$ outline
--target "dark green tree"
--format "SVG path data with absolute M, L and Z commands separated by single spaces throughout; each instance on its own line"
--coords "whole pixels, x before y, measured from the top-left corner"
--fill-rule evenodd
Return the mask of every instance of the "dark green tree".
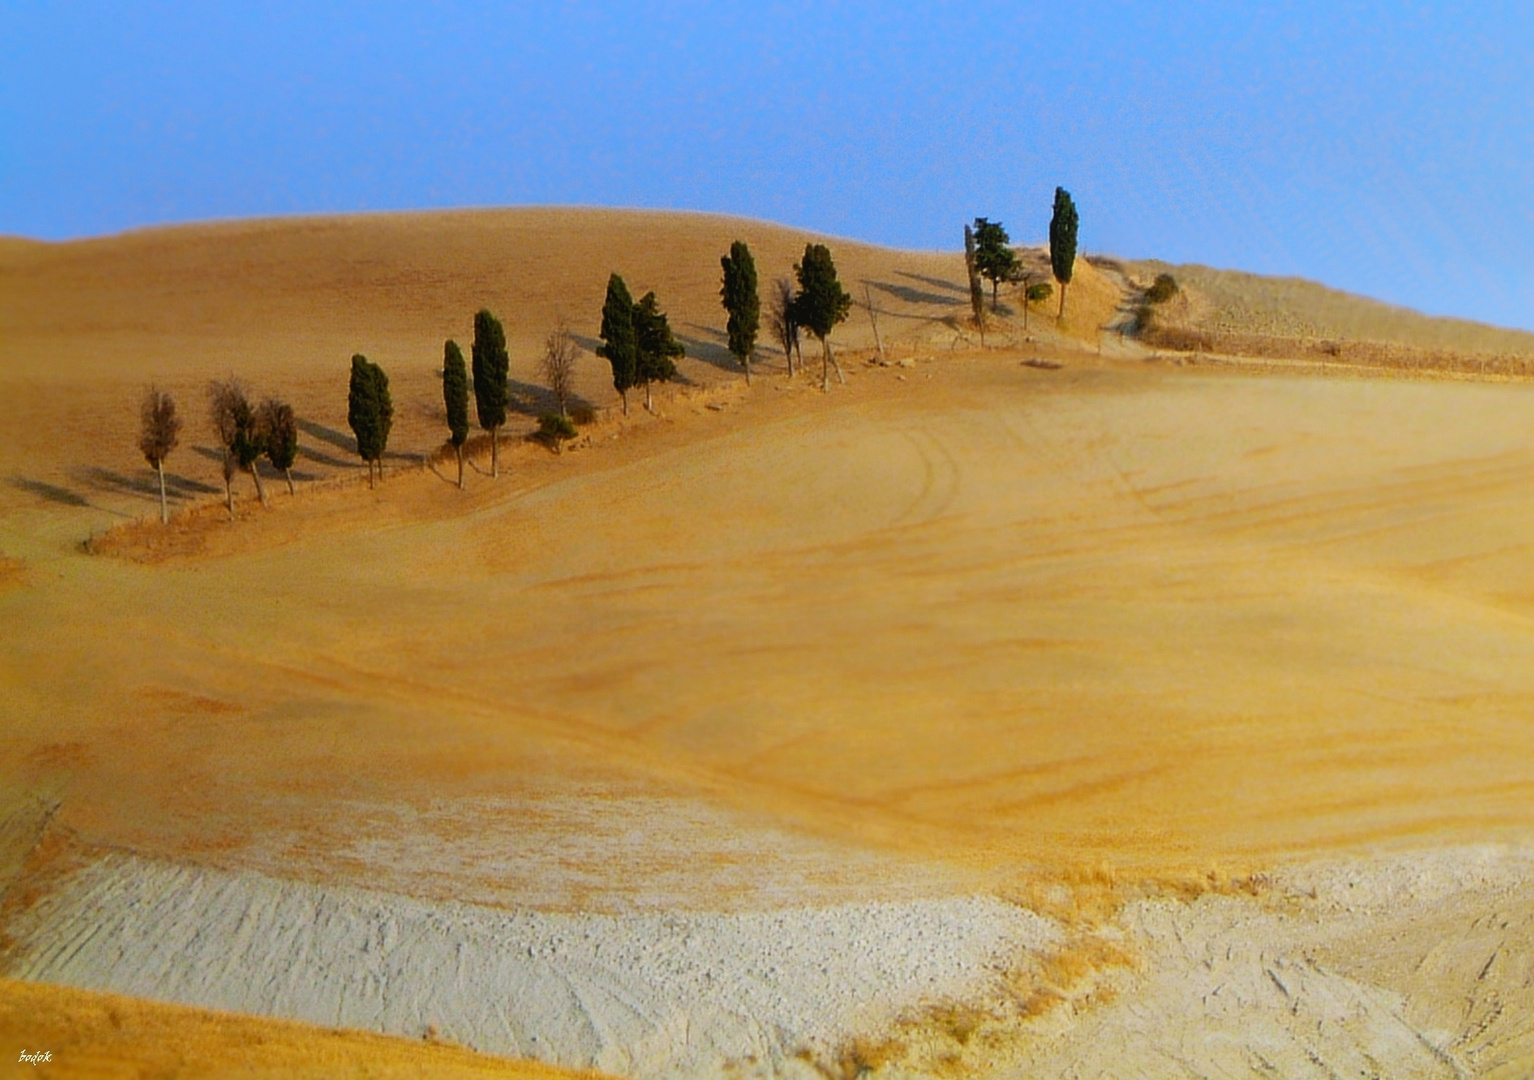
M 991 282 L 993 294 L 993 311 L 999 310 L 998 290 L 1001 282 L 1011 280 L 1018 267 L 1018 260 L 1014 251 L 1009 247 L 1010 237 L 1002 224 L 982 217 L 976 219 L 974 224 L 975 266 L 978 274 Z
M 168 510 L 163 466 L 166 458 L 177 446 L 182 423 L 177 415 L 174 401 L 169 394 L 160 391 L 152 385 L 145 393 L 141 406 L 141 427 L 139 448 L 146 460 L 158 474 L 162 517 L 162 524 L 168 523 Z
M 835 359 L 828 339 L 835 325 L 846 319 L 851 307 L 852 299 L 841 286 L 830 250 L 823 244 L 808 244 L 801 262 L 794 266 L 800 289 L 794 300 L 795 321 L 821 341 L 823 352 L 823 390 L 829 392 L 829 369 L 835 365 L 840 383 L 845 383 L 845 378 Z
M 381 461 L 392 424 L 392 406 L 387 377 L 381 368 L 359 353 L 352 358 L 348 419 L 357 440 L 359 454 L 368 465 L 370 487 L 374 486 L 375 466 L 379 479 L 382 474 Z
M 238 380 L 231 378 L 209 384 L 210 411 L 213 427 L 223 449 L 223 472 L 226 488 L 226 499 L 230 520 L 234 518 L 232 488 L 232 480 L 238 468 L 250 471 L 262 502 L 266 504 L 264 489 L 255 465 L 265 449 L 265 433 L 261 429 L 257 415 Z
M 231 448 L 239 467 L 250 473 L 257 489 L 258 496 L 263 506 L 268 504 L 258 469 L 258 462 L 266 451 L 266 433 L 261 423 L 261 419 L 255 408 L 241 395 L 237 403 L 235 416 L 236 434 Z
M 728 315 L 727 331 L 730 352 L 742 363 L 748 386 L 751 379 L 750 360 L 760 326 L 760 304 L 757 275 L 753 257 L 746 243 L 734 241 L 729 255 L 721 257 L 723 276 L 721 298 Z
M 977 250 L 972 228 L 967 223 L 964 227 L 965 259 L 973 319 L 981 336 L 982 347 L 984 345 L 985 317 L 983 302 L 983 289 L 977 263 Z
M 669 325 L 667 317 L 659 308 L 653 291 L 647 293 L 632 310 L 631 321 L 634 335 L 636 359 L 635 380 L 645 390 L 645 408 L 653 412 L 651 383 L 669 381 L 677 375 L 673 358 L 685 355 L 685 350 L 676 340 Z
M 463 490 L 464 478 L 463 447 L 470 432 L 469 407 L 469 382 L 467 370 L 461 350 L 455 341 L 450 339 L 445 342 L 442 377 L 444 400 L 450 433 L 450 441 L 456 452 L 458 471 L 458 487 Z
M 284 475 L 291 496 L 295 494 L 291 470 L 295 462 L 298 444 L 298 430 L 294 410 L 290 405 L 273 398 L 266 398 L 259 410 L 258 425 L 265 437 L 265 452 L 272 465 Z
M 614 386 L 621 396 L 624 414 L 628 415 L 626 392 L 636 384 L 638 362 L 633 321 L 634 303 L 623 279 L 616 273 L 611 273 L 603 309 L 600 335 L 604 343 L 599 352 L 609 360 L 612 369 Z
M 1055 278 L 1061 285 L 1058 318 L 1063 318 L 1066 301 L 1067 287 L 1072 278 L 1077 246 L 1078 214 L 1070 194 L 1061 187 L 1057 187 L 1049 233 L 1051 266 Z
M 475 315 L 473 343 L 471 347 L 474 394 L 479 423 L 482 428 L 490 433 L 492 444 L 492 477 L 498 477 L 498 430 L 506 421 L 509 398 L 509 361 L 504 330 L 498 319 L 488 309 L 482 309 Z

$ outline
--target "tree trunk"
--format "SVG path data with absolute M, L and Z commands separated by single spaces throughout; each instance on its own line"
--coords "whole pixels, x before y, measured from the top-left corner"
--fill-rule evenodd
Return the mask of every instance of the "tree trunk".
M 290 467 L 284 469 L 284 474 L 291 497 L 296 494 L 294 484 Z
M 226 504 L 230 522 L 235 519 L 232 492 L 232 483 L 233 473 L 232 464 L 228 458 L 227 450 L 223 473 L 226 490 Z
M 749 387 L 751 383 L 750 357 L 749 353 L 744 357 L 743 362 L 746 383 Z
M 464 474 L 463 451 L 462 443 L 455 446 L 458 468 L 458 485 L 460 490 L 464 490 Z
M 993 312 L 999 313 L 999 300 L 998 296 L 999 282 L 999 278 L 992 279 L 993 297 Z
M 627 417 L 629 412 L 628 407 L 626 390 L 620 392 L 622 403 L 622 411 L 624 416 Z
M 498 478 L 498 427 L 491 428 L 492 448 L 492 478 Z
M 375 489 L 374 461 L 369 458 L 367 462 L 369 486 L 370 490 Z
M 829 348 L 828 343 L 825 338 L 821 338 L 823 350 L 823 383 L 822 388 L 824 393 L 828 393 L 830 388 L 829 377 L 830 364 L 829 361 Z
M 1068 282 L 1061 281 L 1060 284 L 1060 302 L 1057 317 L 1057 321 L 1062 320 L 1066 301 L 1066 291 L 1068 286 Z
M 259 500 L 264 508 L 268 507 L 268 503 L 263 484 L 260 477 L 257 465 L 254 462 L 250 467 L 250 471 L 257 490 Z
M 876 351 L 881 361 L 885 360 L 885 355 L 877 324 L 877 315 L 872 299 L 870 287 L 865 282 L 865 300 L 876 342 Z
M 168 524 L 168 513 L 164 475 L 163 465 L 163 461 L 156 462 L 156 470 L 158 475 L 162 516 L 162 525 Z
M 830 357 L 831 363 L 837 374 L 840 385 L 846 385 L 846 380 L 827 338 L 824 344 L 827 352 Z
M 645 410 L 654 413 L 651 389 L 651 383 L 647 381 L 644 385 L 645 393 Z

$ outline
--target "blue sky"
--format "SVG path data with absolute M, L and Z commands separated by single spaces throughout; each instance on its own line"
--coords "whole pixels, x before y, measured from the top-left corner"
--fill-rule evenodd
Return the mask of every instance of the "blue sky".
M 968 3 L 549 4 L 35 3 L 0 0 L 0 232 L 59 240 L 159 223 L 240 216 L 486 205 L 583 204 L 721 210 L 901 247 L 958 249 L 962 221 L 980 214 L 1004 221 L 1018 241 L 1043 238 L 1055 184 L 1073 191 L 1086 250 L 1302 276 L 1433 312 L 1534 329 L 1534 9 L 1511 4 L 1307 3 Z

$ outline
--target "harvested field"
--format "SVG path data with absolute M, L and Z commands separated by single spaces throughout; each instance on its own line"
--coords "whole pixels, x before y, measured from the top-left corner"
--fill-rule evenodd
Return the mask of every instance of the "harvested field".
M 1525 383 L 1322 378 L 1149 364 L 1035 310 L 1028 341 L 1004 312 L 983 350 L 956 320 L 967 300 L 959 257 L 833 245 L 846 280 L 884 283 L 883 364 L 861 312 L 837 333 L 845 387 L 763 362 L 751 389 L 719 354 L 718 254 L 744 234 L 769 281 L 806 238 L 773 226 L 698 216 L 525 211 L 222 225 L 0 251 L 0 550 L 21 566 L 0 589 L 0 974 L 418 1039 L 428 1024 L 470 1049 L 637 1075 L 945 1071 L 983 1075 L 1219 1072 L 1261 1060 L 1285 1076 L 1363 1068 L 1393 1076 L 1520 1075 L 1534 1003 L 1526 968 L 1534 795 L 1534 388 Z M 597 414 L 563 456 L 521 439 L 536 412 L 535 353 L 556 313 L 589 339 L 610 268 L 659 295 L 690 343 L 680 382 L 623 417 L 596 357 L 582 355 L 578 388 Z M 521 412 L 494 481 L 481 442 L 462 493 L 441 463 L 440 345 L 487 302 L 508 318 Z M 260 508 L 243 477 L 232 523 L 201 414 L 200 387 L 228 371 L 292 398 L 304 423 L 299 491 Z M 346 358 L 359 349 L 390 368 L 397 417 L 384 483 L 369 491 L 345 430 Z M 133 450 L 139 391 L 152 378 L 174 391 L 190 419 L 170 465 L 178 513 L 162 528 L 151 474 Z M 1081 262 L 1080 318 L 1107 319 L 1119 300 L 1111 275 Z

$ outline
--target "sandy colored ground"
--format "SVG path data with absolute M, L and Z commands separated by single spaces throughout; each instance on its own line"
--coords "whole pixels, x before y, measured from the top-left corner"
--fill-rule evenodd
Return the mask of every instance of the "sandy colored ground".
M 717 254 L 743 234 L 770 280 L 805 238 L 768 226 L 701 217 L 530 212 L 220 226 L 0 252 L 0 553 L 0 703 L 6 782 L 5 915 L 13 971 L 51 943 L 27 914 L 99 874 L 104 852 L 295 888 L 378 890 L 407 902 L 629 918 L 668 912 L 701 918 L 991 894 L 1043 913 L 1074 944 L 1012 989 L 1018 1010 L 1065 1026 L 993 1058 L 1068 1076 L 1092 1047 L 1119 1046 L 1124 1068 L 1162 1076 L 1130 1039 L 1073 1043 L 1094 1019 L 1187 1001 L 1197 972 L 1167 960 L 1166 934 L 1258 934 L 1298 962 L 1333 941 L 1359 994 L 1407 994 L 1410 971 L 1374 965 L 1368 920 L 1341 928 L 1318 895 L 1299 938 L 1262 922 L 1266 875 L 1369 857 L 1368 890 L 1383 897 L 1401 860 L 1447 859 L 1451 878 L 1488 843 L 1519 867 L 1534 824 L 1533 444 L 1530 385 L 1237 376 L 1097 355 L 1094 329 L 1003 323 L 984 352 L 944 318 L 964 313 L 958 258 L 833 245 L 847 280 L 878 282 L 896 366 L 866 364 L 872 337 L 855 312 L 842 353 L 851 380 L 828 395 L 765 364 L 749 391 L 718 355 Z M 498 482 L 474 470 L 467 494 L 413 463 L 443 437 L 434 371 L 442 341 L 487 301 L 511 322 L 514 378 L 531 381 L 533 348 L 561 306 L 579 337 L 591 335 L 609 262 L 660 297 L 695 348 L 654 416 L 607 414 L 563 457 L 519 443 Z M 155 377 L 193 408 L 205 379 L 233 368 L 259 392 L 283 389 L 307 419 L 302 495 L 221 522 L 207 435 L 193 427 L 170 467 L 188 509 L 166 536 L 153 524 L 114 534 L 111 555 L 84 555 L 81 540 L 155 509 L 132 447 L 138 389 Z M 344 427 L 345 358 L 360 348 L 392 370 L 397 415 L 392 476 L 376 493 L 357 482 Z M 1527 1027 L 1497 1029 L 1477 1060 L 1455 1042 L 1478 1018 L 1420 1019 L 1398 1010 L 1412 1035 L 1386 1075 L 1470 1075 L 1476 1061 L 1516 1061 Z M 1294 1035 L 1296 1060 L 1352 1062 L 1383 1026 Z M 1070 295 L 1105 321 L 1118 297 L 1085 267 Z M 1499 992 L 1505 1016 L 1534 1015 L 1534 989 L 1512 977 Z M 1526 919 L 1529 896 L 1507 885 L 1490 914 Z M 600 362 L 585 356 L 581 393 L 608 406 Z M 1464 928 L 1443 963 L 1459 971 L 1482 948 Z M 1207 1010 L 1182 1029 L 1200 1047 L 1222 1030 Z M 79 981 L 102 983 L 112 962 L 98 959 Z M 1276 1017 L 1289 1006 L 1250 997 L 1250 1009 Z
M 413 1080 L 444 1076 L 513 1080 L 598 1080 L 598 1074 L 558 1069 L 537 1062 L 496 1060 L 447 1045 L 386 1037 L 358 1032 L 325 1030 L 303 1024 L 215 1012 L 57 986 L 0 979 L 0 1040 L 10 1053 L 0 1064 L 0 1077 L 68 1076 L 101 1080 L 236 1078 L 243 1080 L 362 1077 L 380 1080 Z M 18 1060 L 21 1050 L 35 1051 L 49 1047 L 51 1062 L 28 1063 Z

